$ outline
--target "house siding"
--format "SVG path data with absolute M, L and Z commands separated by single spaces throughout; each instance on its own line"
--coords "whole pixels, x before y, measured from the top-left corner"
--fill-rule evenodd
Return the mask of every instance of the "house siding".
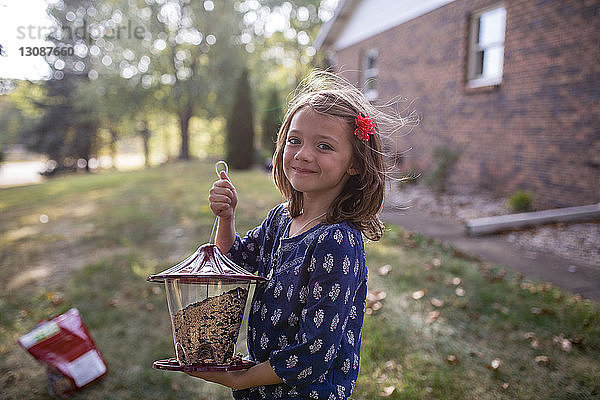
M 412 148 L 404 157 L 403 169 L 418 169 L 426 175 L 434 166 L 431 153 L 435 147 L 444 146 L 461 154 L 450 181 L 453 191 L 469 192 L 483 189 L 505 198 L 519 189 L 534 193 L 534 205 L 538 208 L 563 207 L 600 202 L 600 0 L 502 0 L 507 12 L 503 78 L 500 86 L 471 89 L 466 87 L 466 66 L 470 15 L 475 11 L 501 2 L 485 0 L 457 0 L 435 10 L 337 52 L 337 68 L 346 78 L 360 86 L 361 55 L 370 49 L 378 49 L 378 93 L 382 102 L 398 96 L 414 101 L 413 106 L 421 117 L 421 123 L 409 135 L 399 137 L 397 146 L 400 150 Z

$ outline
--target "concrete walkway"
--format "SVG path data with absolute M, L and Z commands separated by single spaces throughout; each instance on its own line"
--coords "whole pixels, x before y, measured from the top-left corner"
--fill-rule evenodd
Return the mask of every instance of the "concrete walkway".
M 402 210 L 385 209 L 381 216 L 384 222 L 396 224 L 408 230 L 418 232 L 427 237 L 439 239 L 466 253 L 486 261 L 503 265 L 525 275 L 553 283 L 571 292 L 600 302 L 600 266 L 587 265 L 580 262 L 565 259 L 556 255 L 520 249 L 503 239 L 493 235 L 477 237 L 467 237 L 464 226 L 448 219 L 434 218 L 414 209 Z

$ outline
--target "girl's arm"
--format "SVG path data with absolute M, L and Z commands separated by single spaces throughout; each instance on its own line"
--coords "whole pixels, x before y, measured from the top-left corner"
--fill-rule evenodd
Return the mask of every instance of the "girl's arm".
M 185 372 L 189 375 L 226 386 L 236 390 L 241 390 L 257 386 L 278 384 L 284 382 L 275 373 L 269 362 L 267 361 L 254 366 L 249 369 L 240 371 L 215 372 L 211 371 L 203 372 Z
M 235 240 L 235 221 L 233 215 L 230 219 L 226 219 L 222 217 L 219 217 L 217 232 L 216 236 L 215 243 L 221 252 L 225 254 L 230 250 Z
M 226 253 L 230 250 L 235 240 L 235 208 L 237 204 L 237 195 L 236 190 L 224 171 L 220 171 L 220 176 L 221 179 L 215 182 L 209 192 L 209 204 L 212 211 L 219 219 L 215 243 L 222 253 Z

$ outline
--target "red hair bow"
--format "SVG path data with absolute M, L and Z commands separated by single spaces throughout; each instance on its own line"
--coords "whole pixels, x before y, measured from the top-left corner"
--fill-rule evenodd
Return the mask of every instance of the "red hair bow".
M 355 120 L 357 127 L 354 132 L 354 133 L 360 140 L 367 141 L 369 140 L 369 135 L 374 135 L 376 132 L 374 125 L 369 116 L 364 116 L 359 111 Z

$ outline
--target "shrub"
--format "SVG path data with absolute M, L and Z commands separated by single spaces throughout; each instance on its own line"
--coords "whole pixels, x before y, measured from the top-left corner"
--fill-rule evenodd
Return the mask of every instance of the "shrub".
M 262 114 L 262 148 L 266 158 L 271 158 L 275 150 L 275 145 L 279 128 L 282 122 L 282 106 L 279 98 L 279 94 L 276 87 L 271 87 L 268 92 L 268 100 L 265 109 Z
M 430 175 L 425 180 L 425 184 L 436 193 L 444 193 L 447 189 L 447 183 L 453 169 L 460 156 L 459 152 L 455 152 L 448 148 L 443 146 L 435 148 L 432 153 L 435 164 L 435 167 Z
M 530 193 L 520 190 L 518 190 L 513 194 L 509 197 L 508 202 L 509 207 L 512 211 L 517 212 L 524 212 L 532 210 L 532 205 L 533 197 Z
M 227 123 L 226 152 L 226 160 L 230 167 L 236 169 L 248 169 L 252 167 L 255 155 L 254 146 L 253 109 L 251 98 L 248 70 L 244 69 L 238 83 L 234 105 Z

